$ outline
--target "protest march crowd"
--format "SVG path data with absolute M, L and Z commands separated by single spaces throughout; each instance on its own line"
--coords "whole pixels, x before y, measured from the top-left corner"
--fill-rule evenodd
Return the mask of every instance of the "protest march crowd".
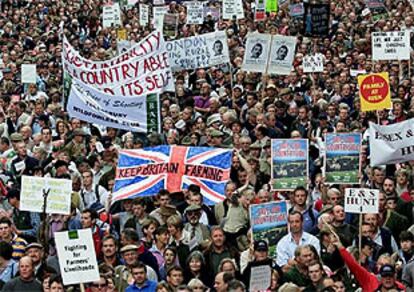
M 0 2 L 0 288 L 4 291 L 164 291 L 234 291 L 414 291 L 414 79 L 411 60 L 413 50 L 410 38 L 414 28 L 413 0 L 343 0 L 319 1 L 279 0 L 139 1 L 110 2 L 98 0 L 5 0 Z

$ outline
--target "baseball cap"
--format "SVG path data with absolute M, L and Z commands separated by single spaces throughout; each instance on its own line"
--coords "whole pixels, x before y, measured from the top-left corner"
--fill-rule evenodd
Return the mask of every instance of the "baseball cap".
M 268 251 L 268 245 L 266 241 L 264 240 L 259 240 L 254 243 L 254 250 L 257 251 Z
M 380 274 L 382 277 L 393 276 L 395 275 L 395 270 L 393 266 L 391 265 L 385 264 L 387 265 L 383 265 L 380 269 Z

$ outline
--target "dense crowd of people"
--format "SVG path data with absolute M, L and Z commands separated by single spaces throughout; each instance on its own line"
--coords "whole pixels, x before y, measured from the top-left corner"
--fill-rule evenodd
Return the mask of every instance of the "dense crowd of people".
M 324 37 L 303 37 L 301 19 L 290 15 L 288 6 L 301 0 L 281 1 L 278 13 L 268 13 L 264 21 L 254 21 L 255 1 L 243 0 L 245 18 L 223 20 L 208 12 L 202 25 L 186 25 L 186 2 L 168 2 L 169 12 L 178 14 L 176 39 L 222 30 L 226 32 L 231 63 L 213 67 L 174 72 L 175 91 L 160 94 L 161 132 L 135 133 L 88 123 L 68 116 L 65 109 L 67 95 L 63 93 L 62 33 L 85 58 L 97 61 L 109 59 L 117 55 L 117 27 L 102 28 L 102 1 L 4 0 L 0 2 L 0 137 L 1 170 L 0 178 L 0 283 L 4 291 L 79 291 L 80 285 L 63 285 L 54 239 L 54 232 L 91 228 L 101 280 L 85 283 L 86 291 L 218 291 L 249 291 L 252 271 L 258 266 L 269 266 L 271 270 L 268 291 L 370 291 L 412 291 L 414 287 L 414 208 L 413 161 L 371 168 L 367 131 L 369 122 L 389 125 L 408 120 L 414 116 L 414 78 L 410 61 L 372 61 L 371 33 L 378 31 L 414 31 L 414 12 L 408 0 L 383 0 L 388 15 L 374 21 L 373 12 L 366 12 L 368 0 L 330 0 L 330 33 Z M 137 149 L 163 144 L 233 148 L 232 166 L 223 201 L 211 206 L 204 203 L 199 185 L 191 185 L 177 194 L 162 189 L 152 197 L 131 198 L 111 204 L 119 149 Z M 360 186 L 380 190 L 379 214 L 363 214 L 360 231 L 357 216 L 344 211 L 344 190 L 348 185 L 326 184 L 322 172 L 325 149 L 324 133 L 359 132 L 362 136 Z M 248 32 L 256 32 L 297 36 L 297 45 L 291 73 L 286 76 L 246 72 L 241 69 Z M 303 138 L 309 140 L 309 183 L 307 188 L 299 187 L 290 192 L 271 191 L 271 141 L 275 138 Z M 22 175 L 68 179 L 72 180 L 71 215 L 43 214 L 19 210 Z M 249 216 L 249 205 L 287 199 L 289 208 L 287 233 L 276 245 L 276 256 L 270 255 L 268 241 L 253 240 Z M 389 72 L 392 108 L 373 112 L 361 112 L 355 71 L 374 72 Z M 122 5 L 122 25 L 132 43 L 138 42 L 153 30 L 152 25 L 139 26 L 139 2 L 131 7 Z M 304 73 L 302 63 L 304 56 L 318 53 L 324 55 L 324 70 L 320 73 Z M 37 83 L 22 84 L 21 64 L 37 64 Z M 223 2 L 210 0 L 205 7 L 220 8 Z

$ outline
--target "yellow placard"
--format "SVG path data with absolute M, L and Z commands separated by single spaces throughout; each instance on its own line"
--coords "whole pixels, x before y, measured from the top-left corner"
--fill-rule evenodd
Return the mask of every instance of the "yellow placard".
M 358 78 L 359 92 L 361 107 L 361 111 L 372 111 L 376 110 L 389 109 L 392 107 L 389 79 L 389 75 L 386 71 L 381 73 L 370 74 L 364 75 L 359 75 Z
M 120 40 L 127 40 L 127 30 L 123 28 L 121 28 L 117 30 L 117 39 Z

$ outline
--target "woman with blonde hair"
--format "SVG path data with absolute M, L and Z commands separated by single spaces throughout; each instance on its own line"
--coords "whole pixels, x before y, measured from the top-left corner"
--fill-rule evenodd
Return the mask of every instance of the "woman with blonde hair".
M 208 291 L 208 288 L 204 285 L 202 281 L 196 278 L 194 278 L 189 281 L 187 286 L 192 289 L 193 292 L 197 292 L 200 291 L 204 292 Z

